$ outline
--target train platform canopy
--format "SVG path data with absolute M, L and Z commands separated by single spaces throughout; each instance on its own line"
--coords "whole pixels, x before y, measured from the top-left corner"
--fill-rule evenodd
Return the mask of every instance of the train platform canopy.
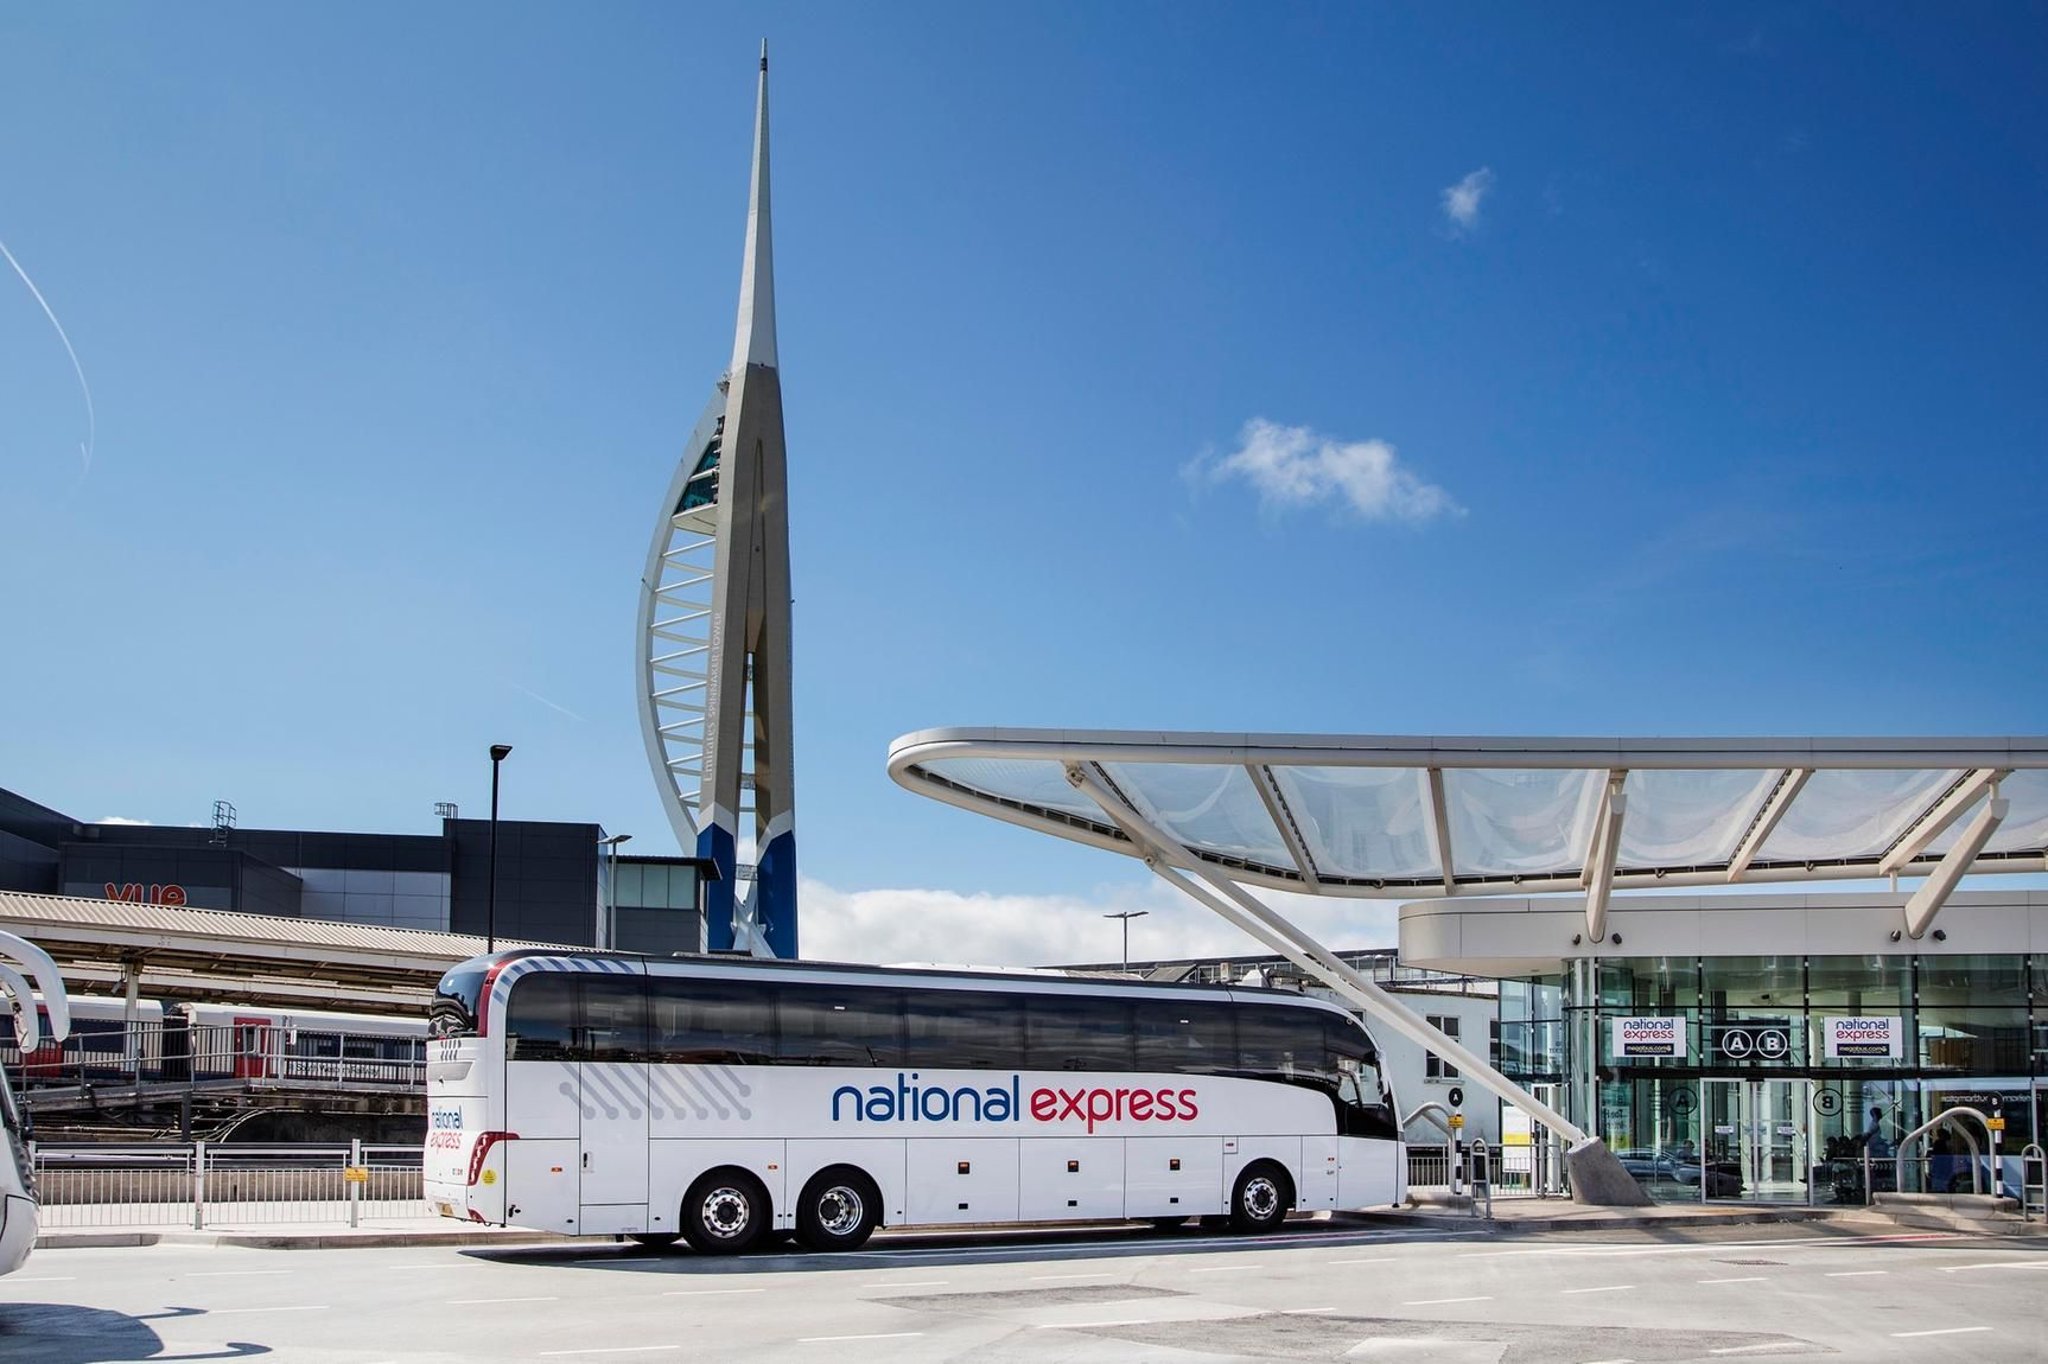
M 1576 891 L 1586 896 L 1589 928 L 1601 928 L 1609 890 L 1904 877 L 1927 878 L 1905 913 L 1916 939 L 1963 874 L 2048 872 L 2048 738 L 1545 738 L 1174 733 L 994 729 L 927 729 L 896 740 L 888 757 L 891 776 L 909 790 L 1039 831 L 1142 858 L 1156 852 L 1134 828 L 1165 833 L 1189 859 L 1238 883 L 1311 894 L 1405 899 Z
M 281 1006 L 379 1009 L 425 1007 L 440 976 L 453 964 L 485 952 L 485 939 L 476 936 L 117 901 L 0 891 L 0 927 L 28 939 L 54 958 L 72 990 L 123 989 L 129 970 L 138 972 L 141 994 L 158 999 L 228 999 Z M 498 938 L 497 947 L 551 946 Z

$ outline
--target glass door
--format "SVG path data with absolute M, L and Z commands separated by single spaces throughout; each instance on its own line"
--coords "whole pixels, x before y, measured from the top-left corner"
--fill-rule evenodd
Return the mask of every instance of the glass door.
M 1705 1199 L 1804 1203 L 1810 1201 L 1810 1081 L 1803 1079 L 1706 1079 L 1701 1082 L 1703 1113 L 1702 1131 L 1705 1160 L 1690 1174 L 1699 1179 Z

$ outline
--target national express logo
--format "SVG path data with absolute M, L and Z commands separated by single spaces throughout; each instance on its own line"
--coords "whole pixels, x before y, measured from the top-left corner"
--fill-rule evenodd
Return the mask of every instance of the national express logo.
M 898 1073 L 894 1087 L 879 1083 L 863 1089 L 849 1084 L 838 1087 L 831 1096 L 831 1121 L 877 1122 L 926 1121 L 1019 1122 L 1026 1111 L 1039 1123 L 1081 1122 L 1091 1134 L 1099 1121 L 1187 1121 L 1198 1117 L 1197 1092 L 1191 1088 L 1036 1088 L 1025 1102 L 1021 1095 L 1021 1076 L 1013 1075 L 1007 1086 L 920 1086 L 918 1073 Z

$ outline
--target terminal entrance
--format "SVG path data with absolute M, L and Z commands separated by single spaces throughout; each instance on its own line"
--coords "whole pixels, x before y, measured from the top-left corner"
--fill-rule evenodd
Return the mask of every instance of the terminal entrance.
M 1810 1202 L 1812 1081 L 1800 1078 L 1738 1079 L 1705 1078 L 1700 1081 L 1706 1160 L 1701 1175 L 1706 1199 L 1803 1203 Z

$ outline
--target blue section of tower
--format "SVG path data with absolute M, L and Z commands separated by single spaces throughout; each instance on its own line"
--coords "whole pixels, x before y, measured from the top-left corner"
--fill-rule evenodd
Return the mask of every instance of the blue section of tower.
M 761 853 L 757 869 L 757 918 L 770 951 L 779 958 L 794 959 L 799 955 L 797 912 L 795 836 L 792 828 L 770 840 Z
M 733 832 L 715 823 L 707 823 L 698 833 L 697 856 L 711 865 L 703 884 L 704 942 L 706 951 L 730 951 L 734 946 L 733 911 L 737 886 L 736 873 L 736 845 Z

